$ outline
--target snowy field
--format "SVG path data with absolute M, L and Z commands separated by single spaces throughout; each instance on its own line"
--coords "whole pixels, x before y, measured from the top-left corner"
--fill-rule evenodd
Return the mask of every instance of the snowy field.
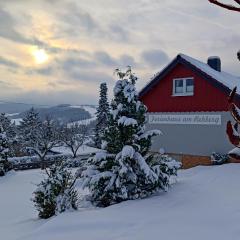
M 240 164 L 228 164 L 228 165 L 205 167 L 198 167 L 188 170 L 184 170 L 180 171 L 178 183 L 171 188 L 168 193 L 161 193 L 148 199 L 131 201 L 126 202 L 103 209 L 82 209 L 76 212 L 65 213 L 47 220 L 39 220 L 30 200 L 31 194 L 35 188 L 34 183 L 38 183 L 42 177 L 40 170 L 33 170 L 18 172 L 12 172 L 5 177 L 0 179 L 0 239 L 5 240 L 90 240 L 153 240 L 157 239 L 172 240 L 239 240 L 240 232 Z
M 86 145 L 82 145 L 79 149 L 78 148 L 77 155 L 85 155 L 93 153 L 98 153 L 96 152 L 102 151 L 102 150 L 92 147 L 90 147 Z M 56 147 L 52 148 L 52 150 L 62 154 L 67 154 L 71 155 L 72 153 L 70 149 L 66 147 L 62 146 L 60 147 Z

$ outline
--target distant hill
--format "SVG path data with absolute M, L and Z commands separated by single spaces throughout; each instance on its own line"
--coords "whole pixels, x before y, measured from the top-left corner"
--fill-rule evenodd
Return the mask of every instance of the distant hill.
M 45 106 L 36 105 L 32 104 L 20 103 L 8 102 L 0 101 L 0 113 L 5 113 L 9 114 L 20 113 L 29 109 L 32 107 L 36 108 L 45 107 Z
M 40 117 L 40 118 L 44 119 L 47 116 L 51 117 L 51 118 L 59 121 L 62 123 L 69 123 L 83 121 L 94 118 L 96 110 L 96 106 L 92 105 L 75 105 L 75 106 L 67 104 L 62 104 L 57 106 L 49 107 L 41 107 L 35 108 L 38 113 L 39 113 Z M 9 114 L 9 117 L 18 124 L 19 121 L 25 116 L 27 112 L 30 108 L 28 108 L 28 109 L 18 114 Z

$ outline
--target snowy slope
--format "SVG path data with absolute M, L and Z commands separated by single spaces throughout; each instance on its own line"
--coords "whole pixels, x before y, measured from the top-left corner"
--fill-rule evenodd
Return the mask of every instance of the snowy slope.
M 228 165 L 205 167 L 198 167 L 188 170 L 181 170 L 178 183 L 173 186 L 168 193 L 162 193 L 147 199 L 131 201 L 126 202 L 103 209 L 83 209 L 76 212 L 62 214 L 49 220 L 37 220 L 36 213 L 29 200 L 34 187 L 31 183 L 40 181 L 41 176 L 37 170 L 24 171 L 11 174 L 5 178 L 0 178 L 0 192 L 2 193 L 0 199 L 0 227 L 1 239 L 8 240 L 64 240 L 68 239 L 75 240 L 152 240 L 156 239 L 173 240 L 238 240 L 240 235 L 240 229 L 239 225 L 240 215 L 240 191 L 239 187 L 240 177 L 240 164 L 228 164 Z
M 68 126 L 70 126 L 74 124 L 78 124 L 87 125 L 94 121 L 95 119 L 96 121 L 96 108 L 95 106 L 81 105 L 72 105 L 69 107 L 76 108 L 82 108 L 88 112 L 90 113 L 91 117 L 92 118 L 78 121 L 71 123 L 68 124 Z

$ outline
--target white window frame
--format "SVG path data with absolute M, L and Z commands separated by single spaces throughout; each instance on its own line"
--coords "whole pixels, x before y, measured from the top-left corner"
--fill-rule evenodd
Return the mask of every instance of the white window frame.
M 174 78 L 173 81 L 173 89 L 172 96 L 193 96 L 194 94 L 194 78 L 192 77 L 186 77 L 184 78 Z M 181 93 L 177 93 L 175 92 L 176 88 L 176 81 L 178 80 L 182 80 L 183 82 L 183 92 Z M 187 87 L 186 86 L 186 82 L 188 79 L 192 79 L 193 81 L 193 92 L 188 92 L 186 91 Z

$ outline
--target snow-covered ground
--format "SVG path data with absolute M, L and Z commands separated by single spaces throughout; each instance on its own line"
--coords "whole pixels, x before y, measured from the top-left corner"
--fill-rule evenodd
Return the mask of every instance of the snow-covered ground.
M 240 164 L 228 164 L 228 165 L 205 167 L 197 167 L 192 169 L 180 171 L 178 183 L 171 188 L 168 193 L 161 193 L 148 199 L 129 201 L 103 209 L 82 209 L 75 212 L 65 213 L 47 220 L 39 220 L 36 216 L 36 212 L 30 200 L 31 194 L 36 187 L 31 183 L 36 183 L 40 181 L 42 177 L 39 170 L 34 170 L 12 173 L 5 177 L 0 179 L 0 239 L 7 240 L 76 240 L 80 239 L 87 240 L 153 240 L 157 239 L 172 240 L 238 240 L 240 235 L 240 190 L 239 186 L 240 180 Z
M 21 118 L 17 118 L 15 119 L 11 119 L 11 122 L 18 126 L 19 126 L 21 122 L 23 119 Z
M 87 125 L 94 121 L 95 119 L 96 121 L 96 107 L 92 106 L 82 105 L 73 105 L 70 107 L 75 108 L 81 108 L 87 111 L 91 116 L 91 118 L 83 120 L 81 120 L 74 122 L 68 124 L 68 126 L 70 126 L 74 124 Z
M 101 150 L 93 147 L 91 147 L 84 145 L 80 147 L 77 152 L 77 155 L 85 155 L 98 152 L 103 150 Z M 62 146 L 60 147 L 56 147 L 52 148 L 52 150 L 63 154 L 68 154 L 66 155 L 70 154 L 71 155 L 72 153 L 70 149 L 66 147 Z

